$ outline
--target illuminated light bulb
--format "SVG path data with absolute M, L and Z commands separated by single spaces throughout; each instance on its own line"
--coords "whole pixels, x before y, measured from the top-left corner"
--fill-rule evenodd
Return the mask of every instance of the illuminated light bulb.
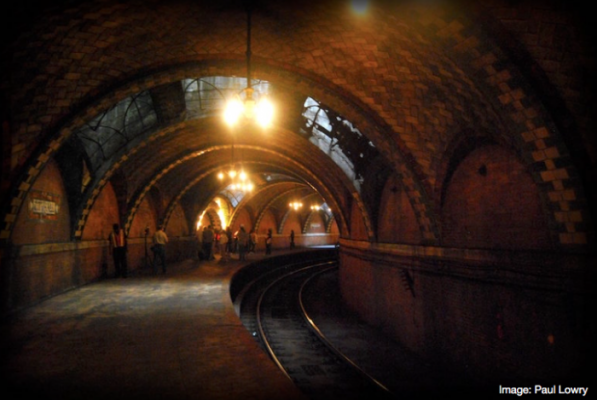
M 229 100 L 225 108 L 224 113 L 224 119 L 227 124 L 231 126 L 236 124 L 240 118 L 244 111 L 244 107 L 242 101 L 237 97 Z
M 246 173 L 242 170 L 241 171 L 239 177 L 241 181 L 245 181 L 247 178 L 247 177 Z
M 221 172 L 219 173 L 218 174 L 218 178 L 219 180 L 223 180 L 224 176 L 225 175 Z
M 290 208 L 297 210 L 303 206 L 304 205 L 300 202 L 297 201 L 289 203 Z
M 229 176 L 230 178 L 234 178 L 236 175 L 237 174 L 235 170 L 230 170 L 229 172 Z
M 272 103 L 266 98 L 262 98 L 256 106 L 255 115 L 258 124 L 264 128 L 270 126 L 273 119 L 274 112 L 274 108 Z

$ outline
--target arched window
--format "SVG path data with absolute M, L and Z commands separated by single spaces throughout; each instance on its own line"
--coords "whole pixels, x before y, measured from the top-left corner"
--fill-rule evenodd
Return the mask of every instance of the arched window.
M 307 98 L 305 102 L 302 115 L 305 122 L 300 132 L 330 157 L 346 174 L 353 182 L 359 192 L 363 179 L 363 174 L 370 160 L 378 155 L 374 146 L 353 124 L 325 105 L 311 98 Z

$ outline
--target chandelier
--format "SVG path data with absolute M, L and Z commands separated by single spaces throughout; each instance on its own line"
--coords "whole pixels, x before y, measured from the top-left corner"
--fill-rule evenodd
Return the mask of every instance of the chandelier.
M 297 201 L 292 201 L 294 202 L 290 202 L 289 205 L 290 208 L 296 211 L 302 208 L 303 204 L 301 202 Z
M 234 126 L 242 119 L 255 122 L 264 128 L 269 126 L 273 120 L 274 112 L 274 108 L 271 102 L 263 95 L 256 100 L 254 96 L 258 94 L 252 87 L 251 74 L 251 6 L 247 7 L 247 47 L 246 54 L 247 76 L 247 87 L 241 91 L 241 93 L 234 96 L 227 104 L 224 111 L 224 120 L 230 126 Z
M 249 180 L 248 176 L 244 170 L 240 167 L 232 166 L 230 170 L 226 172 L 218 172 L 218 179 L 223 182 L 225 179 L 229 179 L 228 186 L 229 188 L 234 191 L 251 192 L 254 188 L 254 184 Z
M 216 175 L 221 182 L 228 181 L 228 187 L 234 191 L 249 192 L 254 189 L 254 185 L 249 179 L 247 174 L 244 170 L 241 163 L 235 163 L 234 146 L 234 140 L 231 145 L 231 166 L 229 170 L 225 172 L 221 171 Z

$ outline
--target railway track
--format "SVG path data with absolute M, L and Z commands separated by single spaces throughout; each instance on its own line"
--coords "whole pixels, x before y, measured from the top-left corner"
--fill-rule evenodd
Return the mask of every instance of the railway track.
M 322 333 L 308 315 L 303 304 L 303 294 L 311 279 L 318 275 L 337 269 L 336 261 L 316 261 L 318 262 L 297 263 L 272 270 L 249 283 L 235 301 L 238 313 L 244 325 L 253 335 L 255 339 L 284 373 L 311 399 L 337 399 L 394 398 L 389 390 L 352 360 L 335 347 Z

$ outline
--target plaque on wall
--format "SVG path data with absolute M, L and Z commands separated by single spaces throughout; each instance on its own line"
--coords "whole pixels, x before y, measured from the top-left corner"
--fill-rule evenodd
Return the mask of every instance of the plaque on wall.
M 60 207 L 60 201 L 61 199 L 59 195 L 42 191 L 31 191 L 29 197 L 28 212 L 29 210 L 29 218 L 39 220 L 57 220 Z

